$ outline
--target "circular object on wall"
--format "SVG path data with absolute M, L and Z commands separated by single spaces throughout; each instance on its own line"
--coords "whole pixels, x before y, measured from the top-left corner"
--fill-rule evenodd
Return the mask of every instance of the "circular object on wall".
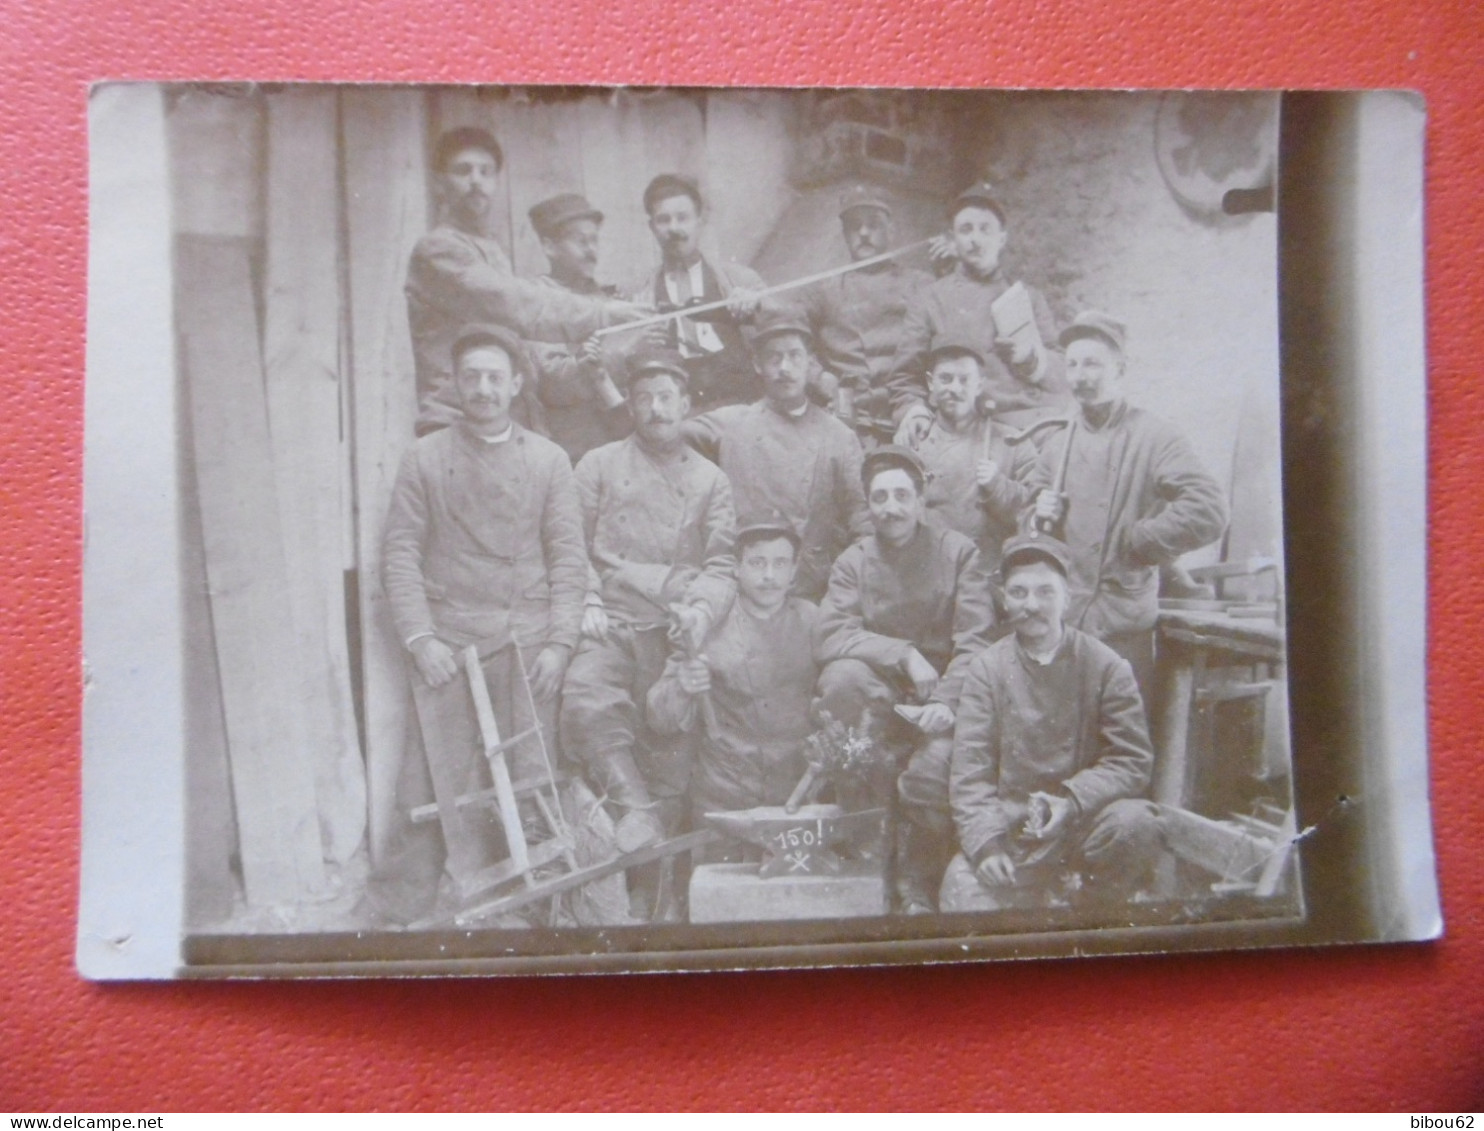
M 1279 96 L 1272 92 L 1202 92 L 1170 92 L 1161 99 L 1155 123 L 1155 152 L 1160 171 L 1176 200 L 1199 219 L 1212 219 L 1225 214 L 1270 210 L 1276 172 Z M 1267 207 L 1252 207 L 1252 201 L 1267 201 Z

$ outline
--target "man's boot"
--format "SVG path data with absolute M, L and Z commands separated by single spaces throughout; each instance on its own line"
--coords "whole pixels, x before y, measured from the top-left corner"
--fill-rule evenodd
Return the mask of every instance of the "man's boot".
M 615 842 L 620 853 L 627 854 L 659 842 L 664 837 L 664 830 L 643 777 L 630 751 L 625 748 L 607 751 L 593 768 L 594 782 L 617 812 L 615 823 Z
M 937 895 L 950 854 L 947 850 L 946 838 L 919 825 L 907 814 L 902 814 L 897 823 L 893 873 L 897 910 L 904 915 L 931 914 L 937 912 Z

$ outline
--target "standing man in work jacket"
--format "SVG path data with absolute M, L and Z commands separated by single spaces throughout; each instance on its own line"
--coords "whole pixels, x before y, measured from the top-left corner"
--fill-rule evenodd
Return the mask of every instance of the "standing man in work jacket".
M 706 219 L 703 197 L 694 179 L 666 172 L 655 177 L 644 190 L 643 202 L 662 260 L 660 268 L 630 297 L 664 311 L 727 299 L 728 307 L 691 318 L 676 318 L 664 326 L 665 344 L 681 355 L 687 372 L 692 406 L 698 412 L 722 405 L 753 402 L 761 392 L 740 327 L 754 316 L 764 284 L 756 272 L 741 264 L 715 262 L 702 255 L 700 240 Z
M 899 812 L 894 859 L 895 900 L 898 910 L 911 914 L 930 912 L 951 848 L 947 782 L 953 729 L 963 671 L 972 656 L 988 644 L 994 617 L 989 580 L 975 545 L 962 534 L 925 521 L 925 468 L 911 450 L 889 445 L 865 455 L 862 474 L 873 533 L 846 550 L 836 562 L 821 610 L 817 650 L 822 666 L 815 709 L 850 727 L 872 720 L 881 739 L 908 759 L 898 783 Z M 915 707 L 916 723 L 909 723 L 893 710 L 902 703 Z
M 591 338 L 580 347 L 565 344 L 528 342 L 537 380 L 537 394 L 543 407 L 549 436 L 566 450 L 574 465 L 591 449 L 626 435 L 631 425 L 622 394 L 611 378 L 596 340 Z M 617 298 L 618 288 L 596 281 L 599 233 L 604 217 L 581 194 L 565 193 L 540 201 L 529 210 L 529 218 L 548 260 L 549 272 L 538 279 L 539 283 L 571 294 Z
M 1060 532 L 1071 553 L 1069 624 L 1098 637 L 1131 663 L 1148 711 L 1153 711 L 1154 630 L 1158 612 L 1159 567 L 1217 540 L 1227 526 L 1227 508 L 1220 486 L 1205 470 L 1188 441 L 1166 421 L 1127 402 L 1124 395 L 1126 328 L 1122 321 L 1102 312 L 1086 311 L 1075 318 L 1059 339 L 1066 351 L 1068 376 L 1079 410 L 1068 427 L 1058 430 L 1041 449 L 1044 482 L 1055 483 L 1059 468 L 1066 467 L 1064 492 L 1042 489 L 1034 503 L 1034 520 Z
M 998 567 L 1003 543 L 1016 532 L 1021 513 L 1034 502 L 1038 489 L 1045 485 L 1037 450 L 1029 440 L 1012 444 L 1009 430 L 989 415 L 983 374 L 986 360 L 973 343 L 950 337 L 937 340 L 927 354 L 929 401 L 934 414 L 928 429 L 913 445 L 930 475 L 926 493 L 927 515 L 971 538 L 979 548 L 984 569 L 992 574 Z
M 537 710 L 549 736 L 554 733 L 556 697 L 578 635 L 588 571 L 576 483 L 565 455 L 556 445 L 511 421 L 510 408 L 524 381 L 527 365 L 518 336 L 501 325 L 464 327 L 452 346 L 452 365 L 461 412 L 455 425 L 421 438 L 405 455 L 394 487 L 384 535 L 383 581 L 395 623 L 407 651 L 411 678 L 436 687 L 462 675 L 457 651 L 473 643 L 491 652 L 518 644 L 525 658 Z M 431 908 L 445 856 L 437 824 L 413 825 L 406 816 L 413 807 L 433 799 L 432 782 L 420 744 L 404 753 L 398 788 L 398 824 L 385 860 L 379 861 L 368 892 L 382 914 L 405 923 Z M 545 771 L 534 743 L 512 747 L 512 773 L 517 779 Z M 516 717 L 511 680 L 496 680 L 490 690 L 499 718 Z
M 908 309 L 933 279 L 927 272 L 903 265 L 898 259 L 891 259 L 819 282 L 805 290 L 801 303 L 818 345 L 820 365 L 837 377 L 850 396 L 852 422 L 865 447 L 890 442 L 895 429 L 891 412 L 889 380 L 898 348 L 903 337 Z M 839 221 L 852 264 L 868 260 L 892 250 L 897 244 L 897 232 L 888 195 L 876 186 L 859 184 L 848 187 L 839 200 Z
M 688 441 L 703 454 L 716 460 L 729 479 L 739 514 L 757 514 L 773 508 L 790 520 L 801 541 L 794 592 L 816 602 L 823 596 L 834 560 L 847 545 L 870 531 L 860 479 L 861 445 L 850 428 L 829 412 L 810 401 L 806 391 L 813 342 L 806 324 L 785 312 L 762 315 L 752 343 L 755 368 L 763 383 L 764 397 L 752 405 L 728 405 L 693 417 L 683 428 Z
M 419 414 L 416 428 L 419 436 L 457 420 L 460 406 L 448 367 L 449 349 L 460 327 L 473 322 L 499 323 L 512 327 L 524 338 L 557 343 L 581 343 L 598 329 L 640 318 L 646 311 L 635 304 L 599 295 L 581 295 L 515 276 L 508 254 L 495 237 L 494 199 L 504 157 L 496 140 L 485 130 L 467 127 L 447 131 L 439 140 L 433 160 L 433 181 L 439 216 L 437 226 L 416 243 L 409 262 L 405 288 L 415 364 Z M 531 427 L 539 424 L 540 407 L 533 390 L 526 390 L 516 411 Z
M 984 360 L 987 392 L 993 417 L 1020 428 L 1068 407 L 1061 359 L 1056 350 L 1056 323 L 1041 292 L 1010 277 L 1001 261 L 1010 234 L 1005 210 L 989 184 L 980 181 L 961 192 L 950 205 L 951 241 L 957 262 L 952 272 L 932 282 L 909 309 L 892 369 L 892 407 L 898 426 L 896 443 L 905 443 L 926 429 L 932 416 L 923 382 L 927 354 L 934 341 L 950 337 L 972 343 Z M 1034 325 L 1008 338 L 994 316 L 994 305 L 1017 285 L 1023 286 Z
M 647 693 L 664 668 L 671 625 L 699 639 L 732 601 L 735 516 L 727 477 L 715 465 L 688 448 L 681 435 L 681 425 L 689 411 L 686 368 L 675 352 L 642 345 L 631 357 L 627 398 L 635 429 L 631 436 L 588 452 L 575 472 L 592 568 L 582 618 L 582 641 L 565 675 L 560 730 L 565 754 L 579 763 L 614 809 L 620 850 L 633 851 L 677 830 L 683 816 L 690 760 L 671 743 L 658 742 L 644 724 L 643 707 Z

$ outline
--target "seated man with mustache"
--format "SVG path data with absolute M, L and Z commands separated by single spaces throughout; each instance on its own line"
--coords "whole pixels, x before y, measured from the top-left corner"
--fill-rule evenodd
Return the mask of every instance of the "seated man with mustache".
M 1005 545 L 1002 567 L 1005 604 L 1013 632 L 976 656 L 967 666 L 959 699 L 949 778 L 949 794 L 960 850 L 947 867 L 940 894 L 941 911 L 965 911 L 1067 905 L 1094 895 L 1126 897 L 1146 881 L 1158 848 L 1146 805 L 1138 800 L 1149 786 L 1154 761 L 1140 696 L 1129 663 L 1093 637 L 1065 624 L 1072 556 L 1062 542 L 1042 535 L 1017 537 Z
M 810 701 L 818 671 L 810 643 L 820 610 L 811 602 L 789 594 L 798 565 L 800 539 L 790 519 L 773 510 L 742 519 L 736 537 L 737 599 L 704 637 L 697 652 L 681 646 L 673 649 L 663 674 L 648 692 L 647 715 L 650 726 L 659 734 L 699 733 L 700 742 L 689 786 L 694 826 L 701 828 L 705 812 L 784 804 L 806 770 L 804 743 L 811 730 Z
M 971 658 L 989 644 L 994 617 L 989 578 L 974 544 L 961 533 L 925 521 L 923 462 L 909 449 L 886 445 L 865 455 L 861 474 L 873 532 L 844 551 L 836 561 L 821 609 L 816 652 L 822 666 L 815 709 L 847 727 L 864 726 L 907 766 L 896 783 L 900 812 L 894 856 L 895 909 L 905 914 L 930 913 L 951 847 L 947 781 L 951 738 L 963 673 Z M 905 706 L 914 721 L 894 709 Z

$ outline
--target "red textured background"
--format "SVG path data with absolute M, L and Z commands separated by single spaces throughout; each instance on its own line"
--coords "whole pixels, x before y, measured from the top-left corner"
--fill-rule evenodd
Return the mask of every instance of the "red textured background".
M 1484 145 L 1481 9 L 1475 0 L 1058 0 L 906 1 L 738 0 L 444 1 L 162 0 L 0 0 L 0 540 L 0 774 L 0 1109 L 43 1111 L 302 1108 L 947 1107 L 1484 1108 L 1484 788 L 1479 491 L 1484 474 L 1480 392 Z M 1415 87 L 1428 97 L 1428 279 L 1431 418 L 1431 726 L 1434 809 L 1448 938 L 1434 945 L 907 970 L 488 982 L 90 986 L 75 977 L 72 954 L 77 886 L 79 577 L 85 245 L 85 84 L 122 77 L 944 85 Z

